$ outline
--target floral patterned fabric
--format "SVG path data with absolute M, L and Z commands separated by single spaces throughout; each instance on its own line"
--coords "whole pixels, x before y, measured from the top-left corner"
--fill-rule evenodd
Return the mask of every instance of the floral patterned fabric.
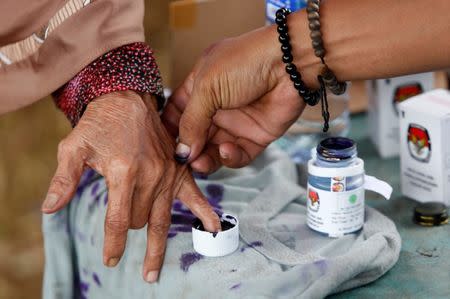
M 172 218 L 164 264 L 158 284 L 147 284 L 142 277 L 142 265 L 146 247 L 146 228 L 129 231 L 125 254 L 116 268 L 106 268 L 102 262 L 104 223 L 108 198 L 104 179 L 91 170 L 85 173 L 75 196 L 65 209 L 56 214 L 44 216 L 44 232 L 46 263 L 43 299 L 71 298 L 94 299 L 154 298 L 158 299 L 187 298 L 197 299 L 246 298 L 322 298 L 332 293 L 366 284 L 378 278 L 390 269 L 397 261 L 400 249 L 400 236 L 391 220 L 370 208 L 366 209 L 366 223 L 362 232 L 337 239 L 328 238 L 310 230 L 306 225 L 305 190 L 296 184 L 297 174 L 295 166 L 287 157 L 272 148 L 256 161 L 252 166 L 237 170 L 223 169 L 206 179 L 197 179 L 198 184 L 211 204 L 218 213 L 226 212 L 239 217 L 241 241 L 237 251 L 225 257 L 213 258 L 204 257 L 193 250 L 191 229 L 193 214 L 177 200 L 173 203 Z

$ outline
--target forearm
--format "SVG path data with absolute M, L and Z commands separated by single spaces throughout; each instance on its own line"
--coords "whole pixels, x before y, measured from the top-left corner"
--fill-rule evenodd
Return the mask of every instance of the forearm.
M 320 11 L 321 15 L 321 28 L 326 51 L 325 61 L 335 73 L 338 79 L 343 81 L 390 77 L 445 68 L 450 66 L 450 23 L 447 18 L 450 11 L 450 1 L 446 0 L 425 1 L 421 0 L 400 0 L 396 1 L 386 0 L 341 0 L 337 1 L 323 1 Z M 288 21 L 291 40 L 293 50 L 294 62 L 300 70 L 305 83 L 309 86 L 317 86 L 316 76 L 320 73 L 321 65 L 320 61 L 313 53 L 306 14 L 305 10 L 291 15 Z

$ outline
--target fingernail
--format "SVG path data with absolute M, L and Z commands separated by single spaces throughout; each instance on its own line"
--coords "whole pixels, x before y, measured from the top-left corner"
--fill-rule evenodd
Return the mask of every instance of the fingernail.
M 111 258 L 108 260 L 106 265 L 109 267 L 115 267 L 119 262 L 119 258 Z
M 226 160 L 229 159 L 229 154 L 225 152 L 223 152 L 223 151 L 219 149 L 219 151 L 221 158 Z
M 51 193 L 52 194 L 48 194 L 43 204 L 43 208 L 46 209 L 52 209 L 57 203 L 59 199 L 59 196 L 57 194 Z
M 157 281 L 158 279 L 159 271 L 149 271 L 146 276 L 146 278 L 145 278 L 148 283 L 153 283 Z
M 187 162 L 190 155 L 191 151 L 190 147 L 182 143 L 179 143 L 176 148 L 175 155 L 175 160 L 180 163 L 184 164 Z

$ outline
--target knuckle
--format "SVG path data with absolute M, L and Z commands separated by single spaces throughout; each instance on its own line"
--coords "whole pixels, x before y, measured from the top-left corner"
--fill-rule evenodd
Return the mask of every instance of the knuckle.
M 59 187 L 61 188 L 68 187 L 73 185 L 73 181 L 68 177 L 63 175 L 55 175 L 52 180 L 51 183 L 52 187 L 55 188 Z
M 159 235 L 166 235 L 170 227 L 170 223 L 160 222 L 150 222 L 149 225 L 149 229 L 152 234 Z
M 66 138 L 66 139 L 61 140 L 58 145 L 58 160 L 61 160 L 67 156 L 76 153 L 77 149 L 74 143 L 70 141 Z
M 130 177 L 135 175 L 137 171 L 137 168 L 132 158 L 124 157 L 114 158 L 110 163 L 110 172 L 114 173 L 115 174 L 121 178 L 126 177 L 124 178 Z
M 160 187 L 160 191 L 159 194 L 166 194 L 170 192 L 171 192 L 172 186 L 172 185 L 167 183 L 163 183 Z
M 123 233 L 127 232 L 130 227 L 130 223 L 128 219 L 123 217 L 111 217 L 114 219 L 108 219 L 105 224 L 107 229 L 112 232 L 117 233 Z

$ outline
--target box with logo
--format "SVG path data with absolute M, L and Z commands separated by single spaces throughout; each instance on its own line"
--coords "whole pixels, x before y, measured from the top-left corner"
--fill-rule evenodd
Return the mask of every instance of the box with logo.
M 403 195 L 421 202 L 440 201 L 450 206 L 450 140 L 449 136 L 450 128 L 450 91 L 442 89 L 438 89 L 414 97 L 399 104 L 400 120 L 400 149 L 401 171 L 401 187 Z
M 367 90 L 369 98 L 368 116 L 370 136 L 380 156 L 384 158 L 394 157 L 399 155 L 399 141 L 398 104 L 412 96 L 428 91 L 434 88 L 435 82 L 434 77 L 434 73 L 423 73 L 412 75 L 392 78 L 367 81 Z
M 267 23 L 274 23 L 275 19 L 275 15 L 277 10 L 284 7 L 290 9 L 291 11 L 295 11 L 303 8 L 306 7 L 307 0 L 266 0 L 266 17 Z

